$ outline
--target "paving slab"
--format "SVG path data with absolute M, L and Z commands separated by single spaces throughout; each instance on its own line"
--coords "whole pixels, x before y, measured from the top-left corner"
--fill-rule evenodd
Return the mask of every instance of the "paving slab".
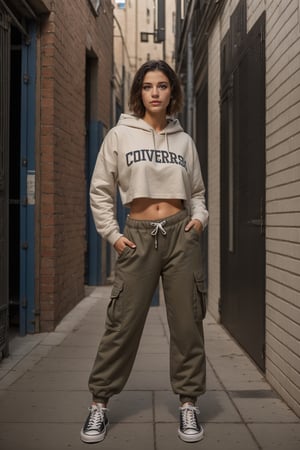
M 160 336 L 166 337 L 166 334 L 164 329 L 161 324 L 162 323 L 158 323 L 156 324 L 151 322 L 147 322 L 144 328 L 143 332 L 143 336 L 157 336 L 162 337 Z
M 78 438 L 79 434 L 78 429 L 79 424 L 57 423 L 46 423 L 37 425 L 33 423 L 32 424 L 24 423 L 7 423 L 1 424 L 0 437 L 0 448 L 7 450 L 15 450 L 19 449 L 26 450 L 54 450 L 52 449 L 67 450 L 71 449 L 74 450 L 86 450 L 86 444 L 82 443 Z
M 209 355 L 211 359 L 216 358 L 222 358 L 226 356 L 244 356 L 244 352 L 241 349 L 235 342 L 231 340 L 225 335 L 225 339 L 222 339 L 222 334 L 217 340 L 215 335 L 214 338 L 209 339 L 205 333 L 205 345 L 206 351 Z M 218 341 L 218 345 L 216 345 L 216 341 Z
M 140 342 L 140 349 L 141 347 L 150 345 L 156 347 L 158 346 L 159 347 L 163 345 L 168 345 L 168 342 L 166 336 L 162 335 L 163 336 L 151 335 L 147 335 L 143 334 L 141 339 Z
M 238 392 L 231 393 L 232 400 L 246 423 L 257 423 L 261 422 L 266 423 L 270 422 L 272 423 L 293 422 L 300 423 L 299 419 L 282 400 L 273 393 L 273 395 L 268 395 L 263 396 L 262 393 L 255 391 L 248 391 L 246 396 Z
M 34 423 L 38 424 L 43 423 L 64 423 L 77 422 L 81 423 L 85 420 L 90 402 L 90 394 L 86 391 L 66 391 L 63 395 L 58 391 L 8 391 L 5 396 L 1 396 L 0 421 L 1 424 L 0 431 L 4 423 Z M 3 450 L 6 448 L 0 446 Z
M 267 424 L 263 424 L 250 424 L 249 428 L 255 436 L 263 450 L 300 450 L 300 424 Z
M 159 352 L 155 354 L 151 353 L 139 352 L 137 356 L 133 367 L 133 371 L 151 371 L 149 372 L 158 371 L 169 371 L 169 355 L 165 353 L 160 354 Z
M 73 355 L 68 358 L 64 357 L 58 358 L 60 357 L 49 356 L 46 358 L 42 358 L 36 366 L 35 369 L 36 372 L 73 372 L 71 373 L 78 372 L 84 372 L 89 371 L 92 367 L 93 362 L 93 358 L 79 357 L 74 358 Z
M 47 356 L 49 358 L 65 358 L 67 359 L 72 358 L 78 358 L 80 359 L 85 358 L 94 360 L 98 348 L 98 344 L 93 346 L 82 347 L 72 346 L 59 346 L 54 348 L 50 350 Z
M 171 389 L 169 375 L 169 371 L 132 371 L 130 376 L 125 387 L 125 390 L 158 390 L 158 391 Z
M 110 423 L 153 423 L 153 393 L 150 391 L 124 391 L 111 399 L 109 403 L 109 409 L 108 414 Z
M 1 424 L 0 439 L 0 443 L 1 449 L 10 450 L 22 449 L 23 450 L 52 450 L 56 449 L 63 450 L 80 450 L 87 449 L 87 444 L 81 442 L 79 438 L 80 423 L 72 424 L 61 423 L 51 424 L 40 424 L 38 427 L 34 424 L 14 423 L 12 424 Z M 153 429 L 153 425 L 141 423 L 135 424 L 122 424 L 124 423 L 110 426 L 109 433 L 104 442 L 93 447 L 102 448 L 106 450 L 119 450 L 123 449 L 138 450 L 154 450 Z
M 82 323 L 72 330 L 74 334 L 75 333 L 79 334 L 86 335 L 84 334 L 93 335 L 96 342 L 98 343 L 100 339 L 100 338 L 104 332 L 104 323 L 102 324 L 97 323 L 93 324 L 89 321 L 82 321 Z
M 197 406 L 199 407 L 200 411 L 200 417 L 199 415 L 200 422 L 204 424 L 208 422 L 237 423 L 243 422 L 241 418 L 226 392 L 220 391 L 207 391 L 203 396 L 199 397 Z M 179 409 L 178 398 L 170 391 L 168 392 L 160 392 L 155 393 L 155 418 L 157 422 L 177 422 L 179 417 Z
M 226 391 L 220 391 L 208 391 L 198 400 L 201 415 L 200 416 L 201 420 L 205 424 L 210 422 L 217 423 L 238 423 L 242 422 L 242 418 L 232 402 Z
M 144 353 L 148 354 L 150 353 L 155 354 L 159 354 L 163 353 L 167 355 L 169 355 L 169 344 L 165 341 L 160 342 L 162 343 L 158 343 L 152 344 L 150 340 L 147 344 L 145 341 L 140 345 L 138 352 L 140 353 Z
M 126 424 L 122 423 L 116 424 L 112 424 L 109 430 L 109 432 L 102 447 L 106 450 L 155 450 L 153 427 L 153 423 L 137 423 L 130 423 Z
M 245 425 L 241 424 L 213 424 L 211 423 L 206 425 L 204 429 L 205 435 L 204 439 L 202 441 L 192 444 L 183 443 L 177 436 L 177 424 L 163 423 L 158 423 L 156 426 L 156 450 L 185 450 L 188 448 L 203 450 L 257 450 L 260 448 Z
M 266 381 L 263 375 L 253 364 L 245 354 L 241 356 L 236 354 L 228 356 L 211 357 L 208 350 L 208 358 L 216 374 L 222 381 L 222 383 L 227 390 L 259 390 L 257 389 L 265 390 L 269 388 L 269 385 Z
M 219 378 L 216 374 L 213 368 L 209 362 L 210 361 L 207 361 L 206 368 L 206 389 L 209 390 L 221 390 L 224 388 L 222 384 L 221 385 L 221 381 Z
M 233 351 L 239 353 L 244 353 L 240 347 L 237 342 L 233 341 L 231 337 L 223 330 L 222 325 L 216 323 L 216 322 L 207 324 L 207 319 L 205 318 L 203 325 L 204 329 L 205 341 L 206 345 L 213 349 L 216 353 L 220 353 L 223 344 L 227 346 Z M 214 345 L 215 341 L 219 342 L 220 346 L 216 347 Z
M 23 356 L 30 352 L 32 350 L 44 340 L 48 335 L 48 333 L 42 333 L 38 334 L 32 335 L 27 335 L 23 337 L 17 336 L 14 337 L 9 343 L 9 353 L 15 357 L 18 356 Z
M 86 371 L 71 372 L 69 371 L 61 371 L 41 372 L 33 370 L 26 373 L 8 388 L 11 390 L 22 391 L 29 391 L 33 392 L 38 391 L 62 391 L 87 390 L 87 382 L 90 372 L 88 366 Z
M 99 344 L 100 338 L 100 334 L 98 335 L 90 333 L 73 332 L 67 336 L 61 343 L 63 347 L 83 347 L 98 346 Z
M 45 346 L 56 346 L 62 343 L 68 335 L 68 332 L 66 331 L 63 332 L 61 331 L 57 332 L 54 332 L 47 334 L 41 343 Z

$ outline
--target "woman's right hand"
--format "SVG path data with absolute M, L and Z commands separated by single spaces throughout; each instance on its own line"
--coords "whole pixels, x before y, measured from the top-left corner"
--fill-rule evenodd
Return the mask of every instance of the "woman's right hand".
M 136 248 L 136 244 L 131 241 L 124 236 L 122 236 L 114 243 L 114 247 L 118 254 L 119 255 L 121 255 L 125 247 L 127 246 L 133 249 Z

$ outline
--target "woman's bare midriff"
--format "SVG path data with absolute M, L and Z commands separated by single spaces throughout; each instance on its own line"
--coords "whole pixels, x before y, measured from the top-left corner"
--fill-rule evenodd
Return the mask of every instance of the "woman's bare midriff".
M 142 198 L 134 199 L 130 206 L 130 218 L 138 220 L 159 220 L 177 213 L 178 212 L 183 209 L 183 204 L 182 200 L 178 199 L 156 199 Z

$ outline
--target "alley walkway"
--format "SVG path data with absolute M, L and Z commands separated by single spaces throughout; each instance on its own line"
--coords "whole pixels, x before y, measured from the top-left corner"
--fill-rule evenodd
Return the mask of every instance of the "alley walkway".
M 208 364 L 207 377 L 207 392 L 200 400 L 201 420 L 205 429 L 205 440 L 195 444 L 185 444 L 177 438 L 178 400 L 170 390 L 168 360 L 168 335 L 164 307 L 151 307 L 134 369 L 124 391 L 111 400 L 109 407 L 110 429 L 105 441 L 91 446 L 108 450 L 179 450 L 188 448 L 207 450 L 278 450 L 298 450 L 300 446 L 300 420 L 274 392 L 255 366 L 221 326 L 209 316 L 205 319 L 206 344 Z M 105 313 L 111 287 L 97 287 L 62 321 L 54 332 L 14 338 L 11 343 L 11 356 L 0 363 L 0 449 L 5 450 L 42 450 L 86 449 L 90 446 L 79 441 L 79 431 L 86 416 L 90 398 L 87 388 L 87 380 L 104 324 Z

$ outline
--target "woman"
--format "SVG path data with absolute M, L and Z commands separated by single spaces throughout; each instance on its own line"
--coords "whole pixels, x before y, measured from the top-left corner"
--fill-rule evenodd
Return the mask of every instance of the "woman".
M 113 245 L 119 256 L 116 265 L 115 279 L 107 312 L 106 329 L 101 341 L 89 381 L 89 388 L 93 396 L 93 400 L 88 417 L 81 431 L 81 439 L 85 442 L 97 442 L 104 439 L 108 425 L 107 406 L 109 398 L 122 390 L 130 374 L 153 295 L 161 276 L 170 330 L 170 374 L 173 391 L 180 397 L 180 424 L 177 435 L 186 442 L 194 442 L 203 438 L 203 430 L 197 421 L 198 410 L 195 405 L 198 396 L 205 392 L 205 356 L 202 321 L 205 315 L 204 282 L 199 245 L 200 235 L 207 223 L 208 217 L 204 196 L 205 192 L 197 153 L 193 141 L 182 129 L 178 121 L 170 117 L 180 110 L 182 102 L 180 83 L 173 69 L 163 61 L 150 61 L 142 65 L 135 75 L 131 90 L 129 105 L 134 115 L 122 115 L 117 125 L 107 135 L 100 150 L 92 178 L 90 191 L 91 207 L 98 232 Z M 115 217 L 116 186 L 118 186 L 123 204 L 129 207 L 130 212 L 122 235 Z

